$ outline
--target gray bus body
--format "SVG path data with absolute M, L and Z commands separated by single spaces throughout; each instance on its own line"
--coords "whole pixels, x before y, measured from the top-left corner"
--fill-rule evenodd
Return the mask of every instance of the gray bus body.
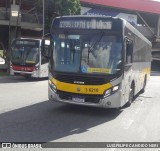
M 125 20 L 119 18 L 91 16 L 67 16 L 57 18 L 53 21 L 51 31 L 51 43 L 49 67 L 49 85 L 48 92 L 49 99 L 54 101 L 89 106 L 109 108 L 118 108 L 123 106 L 126 104 L 130 105 L 134 98 L 134 96 L 140 92 L 144 92 L 146 84 L 150 77 L 151 61 L 151 43 L 144 36 Z

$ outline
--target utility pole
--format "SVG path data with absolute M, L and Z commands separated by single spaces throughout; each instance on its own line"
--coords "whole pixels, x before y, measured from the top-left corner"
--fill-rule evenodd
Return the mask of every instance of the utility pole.
M 43 37 L 45 33 L 44 29 L 45 31 L 44 27 L 45 29 L 45 17 L 44 19 L 45 13 L 44 15 L 45 7 L 44 0 L 43 1 Z
M 20 11 L 21 7 L 21 5 L 22 1 L 20 0 L 19 0 L 19 7 L 17 19 L 16 23 L 15 32 L 15 38 L 17 38 L 17 31 L 19 24 L 20 13 L 21 9 Z

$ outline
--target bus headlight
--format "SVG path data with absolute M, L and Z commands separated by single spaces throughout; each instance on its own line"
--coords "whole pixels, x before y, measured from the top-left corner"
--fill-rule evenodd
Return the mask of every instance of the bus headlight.
M 119 87 L 119 85 L 115 86 L 112 88 L 113 93 L 114 92 L 118 91 Z
M 111 93 L 111 89 L 109 89 L 105 91 L 104 97 L 106 97 L 110 95 Z
M 35 70 L 39 70 L 39 65 L 37 66 L 35 66 Z
M 56 93 L 57 92 L 57 88 L 56 85 L 51 82 L 51 80 L 49 80 L 49 85 L 52 90 Z
M 107 97 L 112 94 L 118 91 L 120 87 L 120 83 L 119 85 L 113 86 L 113 87 L 109 89 L 104 92 L 104 97 Z

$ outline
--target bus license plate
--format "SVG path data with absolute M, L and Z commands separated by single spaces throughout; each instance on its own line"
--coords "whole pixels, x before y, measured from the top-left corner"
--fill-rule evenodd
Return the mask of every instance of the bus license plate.
M 74 98 L 73 96 L 72 101 L 79 103 L 84 103 L 85 101 L 85 99 L 83 98 Z

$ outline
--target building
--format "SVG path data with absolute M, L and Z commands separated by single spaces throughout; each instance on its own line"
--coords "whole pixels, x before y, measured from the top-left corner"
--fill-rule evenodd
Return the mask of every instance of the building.
M 5 49 L 9 49 L 8 48 L 13 39 L 19 37 L 40 37 L 42 34 L 42 15 L 38 14 L 35 5 L 36 5 L 36 1 L 34 0 L 0 0 L 0 41 L 5 47 Z

